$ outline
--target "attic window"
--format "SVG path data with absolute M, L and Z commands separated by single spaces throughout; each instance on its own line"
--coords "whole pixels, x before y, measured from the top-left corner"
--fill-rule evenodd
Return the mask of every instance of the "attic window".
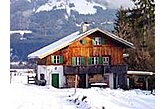
M 105 41 L 103 37 L 94 37 L 92 40 L 92 44 L 95 45 L 101 45 L 105 44 Z
M 101 43 L 101 38 L 100 37 L 96 37 L 95 39 L 95 43 L 96 45 L 100 45 Z
M 86 44 L 86 40 L 82 39 L 81 41 L 80 39 L 80 44 L 82 44 L 82 45 Z

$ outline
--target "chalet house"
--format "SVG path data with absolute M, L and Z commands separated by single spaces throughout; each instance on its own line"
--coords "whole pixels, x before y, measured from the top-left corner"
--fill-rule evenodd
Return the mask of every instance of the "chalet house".
M 113 34 L 98 28 L 93 28 L 95 29 L 86 30 L 82 32 L 78 31 L 71 34 L 53 43 L 34 52 L 28 55 L 28 58 L 37 60 L 37 79 L 39 80 L 44 78 L 47 82 L 46 83 L 47 85 L 51 85 L 55 87 L 74 87 L 75 81 L 75 75 L 77 74 L 79 77 L 78 87 L 84 88 L 89 87 L 91 83 L 100 82 L 105 82 L 110 86 L 108 87 L 113 88 L 122 87 L 126 85 L 127 77 L 126 73 L 127 75 L 128 66 L 123 64 L 123 49 L 126 48 L 134 48 L 133 44 L 125 40 L 124 40 Z

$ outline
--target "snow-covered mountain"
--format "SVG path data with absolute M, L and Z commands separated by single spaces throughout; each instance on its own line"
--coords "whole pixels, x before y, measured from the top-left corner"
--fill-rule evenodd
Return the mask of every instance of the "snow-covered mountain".
M 117 9 L 121 6 L 122 6 L 126 8 L 129 7 L 133 7 L 133 3 L 129 0 L 10 0 L 10 13 L 11 11 L 10 17 L 11 21 L 10 22 L 10 27 L 11 31 L 27 30 L 32 32 L 29 34 L 30 33 L 25 33 L 21 37 L 21 34 L 16 34 L 18 33 L 11 34 L 11 41 L 10 39 L 12 49 L 17 52 L 17 56 L 22 60 L 26 60 L 28 54 L 48 44 L 65 36 L 66 35 L 70 34 L 75 31 L 81 29 L 81 23 L 86 21 L 91 24 L 89 28 L 93 28 L 98 27 L 104 29 L 108 31 L 112 31 L 113 30 L 114 22 L 116 18 L 115 13 L 116 15 Z M 26 40 L 22 40 L 22 37 L 26 39 Z
M 80 3 L 79 0 L 62 0 L 58 1 L 54 0 L 49 0 L 47 3 L 39 7 L 36 11 L 36 13 L 41 11 L 45 11 L 65 9 L 68 16 L 72 15 L 71 14 L 72 9 L 73 10 L 79 13 L 80 14 L 94 14 L 98 11 L 97 10 L 95 7 L 97 6 L 103 8 L 105 11 L 106 7 L 97 3 L 96 3 L 92 0 L 89 1 L 85 0 L 80 0 Z
M 117 9 L 121 6 L 125 7 L 126 8 L 135 6 L 131 0 L 9 0 L 11 1 L 11 5 L 22 3 L 22 5 L 25 4 L 30 8 L 31 7 L 33 8 L 33 12 L 36 13 L 43 11 L 47 11 L 58 10 L 64 9 L 69 16 L 71 13 L 71 11 L 75 11 L 79 13 L 80 14 L 95 14 L 97 11 L 98 10 L 94 7 L 100 7 L 104 9 L 104 10 L 108 8 L 113 9 Z M 16 7 L 19 8 L 21 7 Z M 18 6 L 17 4 L 16 6 Z

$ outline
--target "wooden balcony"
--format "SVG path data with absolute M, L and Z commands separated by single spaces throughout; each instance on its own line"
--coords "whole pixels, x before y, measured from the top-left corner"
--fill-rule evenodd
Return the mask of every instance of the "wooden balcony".
M 65 75 L 70 74 L 97 74 L 112 73 L 126 73 L 128 69 L 128 66 L 126 65 L 94 65 L 90 66 L 64 66 L 64 74 L 67 74 Z

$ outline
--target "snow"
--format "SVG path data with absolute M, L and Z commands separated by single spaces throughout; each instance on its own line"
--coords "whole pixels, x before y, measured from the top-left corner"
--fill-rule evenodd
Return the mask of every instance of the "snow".
M 85 0 L 80 0 L 80 2 L 77 0 L 71 0 L 72 2 L 73 4 L 74 2 L 75 7 L 72 7 L 72 10 L 74 10 L 78 12 L 80 13 L 78 14 L 95 14 L 97 11 L 96 7 L 95 9 L 94 6 L 98 6 L 104 9 L 104 10 L 107 8 L 97 3 L 93 2 L 92 3 Z
M 31 0 L 27 0 L 27 1 L 31 3 Z
M 110 21 L 106 21 L 108 22 L 102 22 L 101 25 L 109 24 L 109 25 L 114 23 Z
M 54 10 L 65 9 L 68 16 L 70 16 L 72 10 L 76 11 L 80 14 L 86 15 L 89 14 L 95 14 L 97 11 L 98 10 L 94 7 L 96 6 L 100 7 L 104 10 L 108 9 L 106 8 L 116 9 L 120 8 L 122 6 L 125 8 L 130 8 L 134 7 L 134 3 L 130 0 L 123 0 L 125 1 L 119 0 L 49 0 L 48 2 L 43 5 L 40 6 L 36 11 L 36 13 L 43 11 L 50 11 L 54 9 Z M 70 7 L 70 4 L 72 4 L 74 5 Z
M 70 97 L 67 99 L 74 101 L 76 100 L 76 104 L 77 103 L 83 104 L 84 107 L 91 107 L 91 109 L 100 109 L 103 107 L 105 107 L 105 109 L 154 109 L 155 103 L 154 105 L 155 100 L 153 99 L 155 99 L 154 95 L 152 95 L 151 96 L 150 91 L 148 95 L 144 94 L 143 91 L 139 90 L 134 90 L 126 91 L 119 89 L 114 90 L 108 88 L 106 89 L 96 88 L 92 88 L 90 89 L 79 89 L 77 90 L 77 94 Z M 86 96 L 86 99 L 82 101 L 81 98 L 81 96 Z M 81 109 L 85 109 L 80 107 L 79 107 Z
M 49 45 L 40 49 L 39 50 L 28 55 L 28 58 L 38 58 L 38 56 L 44 55 L 53 51 L 54 50 L 60 49 L 62 47 L 66 45 L 68 45 L 72 42 L 79 37 L 81 36 L 78 36 L 80 32 L 78 31 L 76 32 L 75 32 L 57 41 L 56 42 Z
M 132 0 L 101 0 L 103 1 L 100 0 L 101 2 L 105 1 L 108 7 L 113 9 L 117 9 L 121 7 L 122 6 L 124 8 L 130 8 L 135 7 L 135 6 Z M 98 1 L 99 1 L 99 0 L 98 0 Z
M 63 0 L 59 1 L 53 0 L 49 0 L 48 3 L 45 4 L 39 7 L 36 11 L 36 13 L 43 11 L 51 11 L 52 9 L 56 10 L 61 9 L 65 9 L 67 14 L 68 14 L 69 17 L 71 14 L 71 10 L 77 11 L 80 14 L 85 14 L 83 15 L 90 14 L 94 14 L 98 11 L 97 10 L 94 6 L 98 6 L 105 10 L 106 8 L 106 7 L 97 3 L 93 2 L 92 3 L 85 0 L 66 0 L 68 1 Z M 73 7 L 68 6 L 71 4 L 75 4 L 74 5 Z
M 128 71 L 127 74 L 131 74 L 136 75 L 134 74 L 139 75 L 154 75 L 154 73 L 153 72 L 141 71 Z
M 21 64 L 26 65 L 28 63 L 26 61 L 18 62 L 20 61 L 16 62 L 10 62 L 11 65 L 17 65 Z
M 10 35 L 11 34 L 19 33 L 22 37 L 25 33 L 32 33 L 32 31 L 28 30 L 13 30 L 15 31 L 10 31 Z
M 93 83 L 90 85 L 108 85 L 105 83 Z
M 102 109 L 103 106 L 106 109 L 155 109 L 155 96 L 151 94 L 150 95 L 150 91 L 143 91 L 138 89 L 128 90 L 127 91 L 120 89 L 114 89 L 104 88 L 106 89 L 100 88 L 90 88 L 86 89 L 78 88 L 76 92 L 76 94 L 74 94 L 74 88 L 68 88 L 60 89 L 54 88 L 51 86 L 44 86 L 30 85 L 25 83 L 25 82 L 24 77 L 18 76 L 21 77 L 16 80 L 20 79 L 23 80 L 24 80 L 24 81 L 19 83 L 13 80 L 11 84 L 10 85 L 10 93 L 11 97 L 10 98 L 11 102 L 10 105 L 11 109 L 63 109 Z
M 12 103 L 11 105 L 12 109 L 76 109 L 76 106 L 74 104 L 70 103 L 64 99 L 70 92 L 71 94 L 71 90 L 67 89 L 62 90 L 60 89 L 56 89 L 48 86 L 44 87 L 41 87 L 33 85 L 29 85 L 13 84 L 15 85 L 11 85 L 11 87 L 12 93 L 11 91 L 12 97 Z

